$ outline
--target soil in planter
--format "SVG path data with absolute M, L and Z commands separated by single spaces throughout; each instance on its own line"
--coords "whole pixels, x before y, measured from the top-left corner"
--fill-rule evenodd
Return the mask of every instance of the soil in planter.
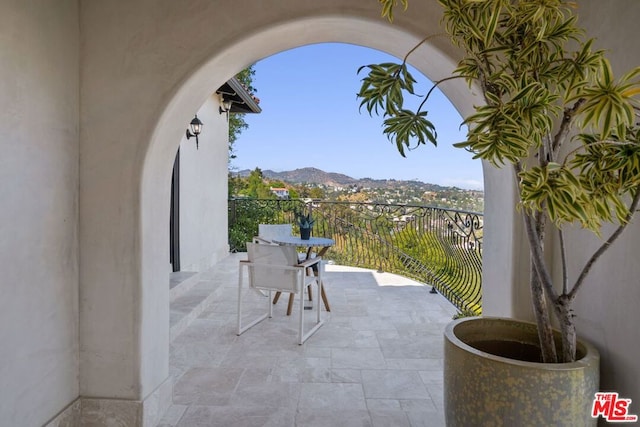
M 539 346 L 533 344 L 514 341 L 492 340 L 484 340 L 467 343 L 478 350 L 494 355 L 498 356 L 522 361 L 542 363 L 541 351 Z

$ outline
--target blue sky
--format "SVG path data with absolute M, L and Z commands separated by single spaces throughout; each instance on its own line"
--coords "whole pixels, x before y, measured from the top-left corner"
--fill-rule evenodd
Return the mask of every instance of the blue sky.
M 439 139 L 438 147 L 424 145 L 402 157 L 382 133 L 382 118 L 376 116 L 370 117 L 366 111 L 359 112 L 359 100 L 355 97 L 364 75 L 356 75 L 360 65 L 398 60 L 382 52 L 357 46 L 331 43 L 306 46 L 279 53 L 256 63 L 254 82 L 262 110 L 261 114 L 248 114 L 245 118 L 250 127 L 240 135 L 235 145 L 236 158 L 230 163 L 233 170 L 261 168 L 282 171 L 305 167 L 315 167 L 325 171 L 345 174 L 355 178 L 398 179 L 417 179 L 424 182 L 471 189 L 482 189 L 482 170 L 480 160 L 471 160 L 471 155 L 464 150 L 452 148 L 451 144 L 464 139 L 464 131 L 459 129 L 461 117 L 440 91 L 431 95 L 429 119 L 436 125 Z M 416 91 L 423 94 L 430 88 L 430 82 L 420 73 L 413 69 L 414 76 L 420 81 Z

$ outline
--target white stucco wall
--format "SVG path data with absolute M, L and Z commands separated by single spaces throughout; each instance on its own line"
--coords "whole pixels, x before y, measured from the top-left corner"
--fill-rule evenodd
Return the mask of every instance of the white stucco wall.
M 183 138 L 180 144 L 180 258 L 182 271 L 204 271 L 228 254 L 227 226 L 228 222 L 226 209 L 227 191 L 228 150 L 226 146 L 228 131 L 226 114 L 220 114 L 218 95 L 210 97 L 197 113 L 198 117 L 204 124 L 203 131 L 199 138 L 199 149 L 196 149 L 194 138 L 189 139 Z
M 637 329 L 640 322 L 640 263 L 637 258 L 640 251 L 640 215 L 636 215 L 636 219 L 626 232 L 598 262 L 576 300 L 576 319 L 578 334 L 594 342 L 601 352 L 601 389 L 619 392 L 621 396 L 633 399 L 632 413 L 640 414 L 640 334 Z M 637 28 L 640 15 L 640 2 L 633 0 L 579 2 L 580 21 L 585 25 L 591 36 L 596 38 L 595 48 L 605 49 L 615 72 L 619 75 L 640 65 L 640 45 L 637 41 Z M 574 229 L 568 229 L 571 257 L 576 261 L 570 270 L 575 272 L 602 242 L 589 233 Z M 606 228 L 602 236 L 608 236 L 612 230 Z M 556 268 L 556 275 L 560 269 L 558 261 Z
M 77 1 L 35 2 L 8 0 L 0 5 L 0 202 L 0 406 L 0 426 L 40 426 L 78 396 L 78 200 L 79 34 Z

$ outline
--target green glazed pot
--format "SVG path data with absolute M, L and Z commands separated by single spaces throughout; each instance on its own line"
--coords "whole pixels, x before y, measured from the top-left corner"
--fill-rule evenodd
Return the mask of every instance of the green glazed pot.
M 525 348 L 538 346 L 536 324 L 503 318 L 478 317 L 457 319 L 445 328 L 444 365 L 444 401 L 446 425 L 450 427 L 489 426 L 493 427 L 542 426 L 597 426 L 597 420 L 591 417 L 592 402 L 599 386 L 599 354 L 596 348 L 582 340 L 577 343 L 577 361 L 572 363 L 545 364 L 495 355 L 497 348 L 515 349 L 514 343 L 523 343 Z

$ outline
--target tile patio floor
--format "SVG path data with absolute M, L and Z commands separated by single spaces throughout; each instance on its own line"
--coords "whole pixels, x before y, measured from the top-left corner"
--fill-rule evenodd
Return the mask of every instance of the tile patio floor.
M 194 291 L 211 293 L 206 306 L 193 321 L 174 338 L 171 344 L 170 367 L 174 380 L 173 403 L 157 427 L 266 426 L 342 427 L 385 426 L 444 426 L 442 396 L 442 330 L 456 310 L 442 296 L 429 293 L 429 288 L 397 275 L 335 265 L 326 265 L 325 286 L 331 307 L 327 323 L 301 346 L 296 344 L 296 309 L 290 318 L 285 315 L 286 297 L 274 307 L 274 317 L 257 325 L 240 336 L 236 336 L 237 288 L 238 261 L 246 254 L 233 254 L 200 276 Z M 264 307 L 264 297 L 248 291 L 244 313 L 251 314 L 251 307 Z M 310 322 L 314 312 L 306 311 L 307 318 Z

